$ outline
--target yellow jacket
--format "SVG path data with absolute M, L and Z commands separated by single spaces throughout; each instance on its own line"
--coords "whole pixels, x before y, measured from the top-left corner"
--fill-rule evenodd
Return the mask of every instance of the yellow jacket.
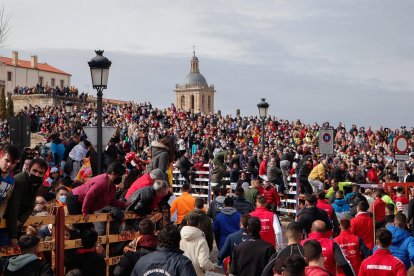
M 324 165 L 321 163 L 314 167 L 308 177 L 309 179 L 316 180 L 324 181 L 325 179 L 325 175 L 326 171 Z

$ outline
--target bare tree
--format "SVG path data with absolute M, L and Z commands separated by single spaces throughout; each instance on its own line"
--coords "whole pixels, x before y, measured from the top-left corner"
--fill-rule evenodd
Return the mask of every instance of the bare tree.
M 0 11 L 0 48 L 1 48 L 5 47 L 5 43 L 6 43 L 8 36 L 10 32 L 10 27 L 9 23 L 10 17 L 9 15 L 5 13 L 5 10 L 4 5 L 3 5 Z

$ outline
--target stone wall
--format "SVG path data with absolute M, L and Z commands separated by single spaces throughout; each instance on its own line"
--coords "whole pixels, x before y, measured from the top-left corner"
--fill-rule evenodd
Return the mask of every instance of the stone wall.
M 75 105 L 79 105 L 83 104 L 81 100 L 77 98 L 55 97 L 50 97 L 46 95 L 38 94 L 34 95 L 12 95 L 14 110 L 15 114 L 16 114 L 21 111 L 25 107 L 30 105 L 35 106 L 37 105 L 41 107 L 47 106 L 58 105 L 64 104 L 67 100 L 69 100 Z

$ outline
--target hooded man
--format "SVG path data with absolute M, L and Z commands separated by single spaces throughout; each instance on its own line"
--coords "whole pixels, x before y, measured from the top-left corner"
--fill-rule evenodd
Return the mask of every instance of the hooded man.
M 217 245 L 219 250 L 222 248 L 228 235 L 233 233 L 240 229 L 239 221 L 240 222 L 241 215 L 234 207 L 234 201 L 232 197 L 227 197 L 224 201 L 224 207 L 214 220 L 213 227 L 214 232 Z
M 392 242 L 389 248 L 391 254 L 399 259 L 404 263 L 407 270 L 410 268 L 412 263 L 414 263 L 414 237 L 407 231 L 405 229 L 407 222 L 406 216 L 403 213 L 399 212 L 395 215 L 394 224 L 390 224 L 386 226 L 386 229 L 391 232 L 392 236 Z
M 184 256 L 188 257 L 192 262 L 198 276 L 203 276 L 205 271 L 215 271 L 215 267 L 209 258 L 210 255 L 208 245 L 203 233 L 198 227 L 200 222 L 200 216 L 195 213 L 190 213 L 187 219 L 187 225 L 182 228 L 180 233 L 181 237 L 180 245 L 180 249 L 184 251 Z
M 20 237 L 20 238 L 18 243 L 22 254 L 17 256 L 11 257 L 7 266 L 6 270 L 4 274 L 6 276 L 21 276 L 19 275 L 32 276 L 38 275 L 47 276 L 51 276 L 55 275 L 49 263 L 45 260 L 41 260 L 38 256 L 39 252 L 38 245 L 40 240 L 38 237 L 29 235 L 24 235 Z

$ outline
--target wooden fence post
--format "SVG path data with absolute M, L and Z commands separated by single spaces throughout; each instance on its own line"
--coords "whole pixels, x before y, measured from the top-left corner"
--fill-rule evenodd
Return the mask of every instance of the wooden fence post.
M 64 258 L 65 260 L 64 251 L 64 242 L 65 222 L 65 218 L 64 207 L 60 206 L 58 207 L 54 207 L 56 208 L 55 217 L 55 275 L 58 276 L 64 276 Z

